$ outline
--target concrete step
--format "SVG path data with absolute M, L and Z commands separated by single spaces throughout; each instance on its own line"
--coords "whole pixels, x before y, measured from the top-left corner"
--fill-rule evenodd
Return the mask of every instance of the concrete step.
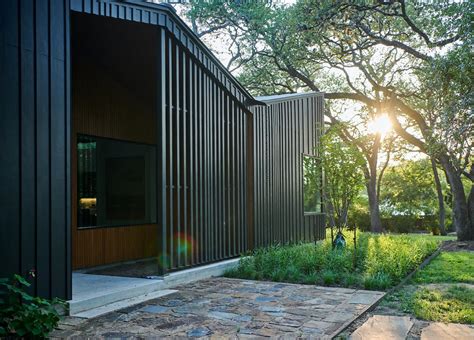
M 73 273 L 73 296 L 72 300 L 68 301 L 69 307 L 69 315 L 73 316 L 84 315 L 92 315 L 95 313 L 99 313 L 102 309 L 88 314 L 84 312 L 93 310 L 104 307 L 103 311 L 115 307 L 110 305 L 119 302 L 124 302 L 124 304 L 120 304 L 121 308 L 127 307 L 126 302 L 135 304 L 135 301 L 147 301 L 142 299 L 154 299 L 156 295 L 166 291 L 176 286 L 215 276 L 219 276 L 229 269 L 237 266 L 239 259 L 233 259 L 171 273 L 163 277 L 150 279 L 124 277 L 78 273 Z
M 159 290 L 161 291 L 151 292 L 151 293 L 138 296 L 122 300 L 112 303 L 95 308 L 83 311 L 70 316 L 82 318 L 93 318 L 105 314 L 118 310 L 132 306 L 150 300 L 154 299 L 171 294 L 177 292 L 177 290 Z
M 69 311 L 70 315 L 75 315 L 81 312 L 110 304 L 118 301 L 148 294 L 162 289 L 163 280 L 154 280 L 135 278 L 121 277 L 101 275 L 94 275 L 73 273 L 73 299 L 69 301 Z

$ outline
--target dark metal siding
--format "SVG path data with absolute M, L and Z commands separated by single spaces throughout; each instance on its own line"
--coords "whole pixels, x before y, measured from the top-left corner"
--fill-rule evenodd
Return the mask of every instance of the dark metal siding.
M 72 9 L 76 11 L 157 25 L 158 71 L 157 116 L 158 208 L 162 229 L 158 241 L 164 270 L 176 269 L 236 256 L 250 248 L 276 242 L 307 240 L 323 237 L 323 216 L 303 217 L 301 152 L 310 152 L 314 144 L 313 120 L 322 120 L 322 96 L 301 100 L 293 100 L 254 109 L 255 116 L 242 104 L 253 99 L 190 32 L 174 14 L 134 4 L 89 0 L 71 0 Z M 71 298 L 71 206 L 70 145 L 69 0 L 0 1 L 0 77 L 0 128 L 0 259 L 5 260 L 0 267 L 0 276 L 26 272 L 33 267 L 38 271 L 33 291 L 39 295 Z
M 101 16 L 149 24 L 157 27 L 158 70 L 157 117 L 157 143 L 158 179 L 157 183 L 160 236 L 158 241 L 160 262 L 164 271 L 176 269 L 236 256 L 248 248 L 248 229 L 252 222 L 247 215 L 247 203 L 252 198 L 247 183 L 248 171 L 247 164 L 253 164 L 247 152 L 248 138 L 247 128 L 252 119 L 251 112 L 242 104 L 253 99 L 178 17 L 167 9 L 159 6 L 131 1 L 125 2 L 86 0 L 71 0 L 71 10 Z
M 161 255 L 165 260 L 165 270 L 175 269 L 223 259 L 235 256 L 247 249 L 247 212 L 245 205 L 249 192 L 247 188 L 245 163 L 249 162 L 246 150 L 248 144 L 246 131 L 248 122 L 252 119 L 250 112 L 214 76 L 212 65 L 210 70 L 205 67 L 178 41 L 164 28 L 160 28 L 158 36 L 160 51 L 159 63 L 160 67 L 159 78 L 159 85 L 158 140 L 159 176 L 162 180 L 158 189 L 161 197 L 159 209 L 162 219 L 160 225 L 166 226 L 161 235 Z
M 303 181 L 302 154 L 316 154 L 315 146 L 319 139 L 319 128 L 323 122 L 323 94 L 312 94 L 268 100 L 268 107 L 258 106 L 253 108 L 254 170 L 253 178 L 254 192 L 254 226 L 253 235 L 255 248 L 276 243 L 287 243 L 325 239 L 324 214 L 310 215 L 305 215 L 303 209 Z
M 9 276 L 13 273 L 25 274 L 32 268 L 38 272 L 31 292 L 47 297 L 56 296 L 67 298 L 71 297 L 70 248 L 70 161 L 69 157 L 70 111 L 68 50 L 69 16 L 68 1 L 26 1 L 9 0 L 0 2 L 0 148 L 0 260 L 0 277 Z

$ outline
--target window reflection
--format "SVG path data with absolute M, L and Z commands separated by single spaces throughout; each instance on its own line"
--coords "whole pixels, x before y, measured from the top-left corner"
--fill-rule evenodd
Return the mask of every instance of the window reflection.
M 303 187 L 304 209 L 304 213 L 308 214 L 315 213 L 322 213 L 321 201 L 322 179 L 322 174 L 320 165 L 318 159 L 314 156 L 307 155 L 303 155 Z
M 89 136 L 79 135 L 77 145 L 78 167 L 78 228 L 105 226 L 132 225 L 151 223 L 156 223 L 155 150 L 154 146 Z

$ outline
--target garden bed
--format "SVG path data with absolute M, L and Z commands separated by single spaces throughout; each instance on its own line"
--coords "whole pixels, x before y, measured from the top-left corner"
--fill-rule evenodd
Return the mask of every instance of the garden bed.
M 332 250 L 329 234 L 326 240 L 316 243 L 308 243 L 293 245 L 277 245 L 256 250 L 249 256 L 242 258 L 237 268 L 226 272 L 227 277 L 284 282 L 312 284 L 334 286 L 360 288 L 375 290 L 386 290 L 394 286 L 412 271 L 440 246 L 441 241 L 453 238 L 427 235 L 404 234 L 400 235 L 379 235 L 362 232 L 357 232 L 357 248 L 355 252 L 352 235 L 346 234 L 347 245 L 344 249 Z

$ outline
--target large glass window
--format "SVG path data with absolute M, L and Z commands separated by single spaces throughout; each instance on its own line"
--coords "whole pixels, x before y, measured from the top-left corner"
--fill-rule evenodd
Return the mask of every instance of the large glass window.
M 320 162 L 319 162 L 317 157 L 308 155 L 303 155 L 303 188 L 304 210 L 304 214 L 314 214 L 322 212 L 322 203 L 321 199 L 322 187 L 322 174 Z
M 82 135 L 79 135 L 77 143 L 78 175 L 78 228 L 145 224 L 156 223 L 155 146 Z

